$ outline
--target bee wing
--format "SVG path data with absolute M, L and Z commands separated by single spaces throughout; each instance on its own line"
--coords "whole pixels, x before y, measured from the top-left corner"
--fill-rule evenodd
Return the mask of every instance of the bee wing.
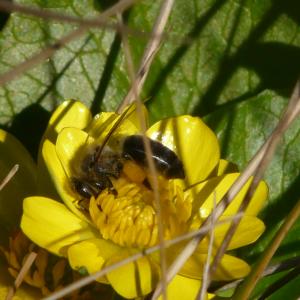
M 109 132 L 118 131 L 123 131 L 126 135 L 126 130 L 130 132 L 127 135 L 135 133 L 141 131 L 139 119 L 137 113 L 136 105 L 135 103 L 126 107 L 122 114 L 118 114 L 114 112 L 102 112 L 94 117 L 94 118 L 90 125 L 86 130 L 89 134 L 96 139 L 98 139 L 103 136 L 109 135 Z M 146 107 L 142 105 L 143 117 L 146 122 L 146 125 L 148 125 L 148 115 Z M 116 126 L 118 128 L 112 128 Z
M 136 134 L 139 130 L 139 126 L 136 125 L 136 105 L 132 104 L 127 107 L 122 114 L 110 113 L 102 113 L 95 117 L 94 122 L 88 130 L 89 135 L 93 136 L 95 138 L 95 142 L 99 145 L 101 145 L 96 156 L 98 159 L 107 143 L 113 148 L 118 148 L 120 143 L 125 136 Z M 111 140 L 111 136 L 115 136 L 113 140 Z

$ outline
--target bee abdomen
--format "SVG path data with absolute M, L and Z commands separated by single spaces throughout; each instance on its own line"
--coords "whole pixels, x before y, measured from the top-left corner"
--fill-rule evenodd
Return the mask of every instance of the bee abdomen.
M 184 178 L 185 176 L 183 165 L 182 163 L 175 153 L 161 143 L 157 141 L 147 138 L 149 140 L 152 152 L 152 157 L 154 161 L 156 167 L 158 171 L 168 179 L 175 178 Z M 139 164 L 143 166 L 147 166 L 147 162 L 146 153 L 144 145 L 143 138 L 141 135 L 131 135 L 126 138 L 123 145 L 123 156 L 128 157 L 132 159 Z

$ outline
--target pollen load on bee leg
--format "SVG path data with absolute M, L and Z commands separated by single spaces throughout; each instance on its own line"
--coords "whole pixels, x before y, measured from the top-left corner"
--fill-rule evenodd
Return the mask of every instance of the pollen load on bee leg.
M 144 169 L 132 160 L 127 160 L 124 164 L 123 168 L 123 172 L 128 178 L 130 180 L 133 182 L 138 183 L 143 183 L 146 178 L 146 173 Z

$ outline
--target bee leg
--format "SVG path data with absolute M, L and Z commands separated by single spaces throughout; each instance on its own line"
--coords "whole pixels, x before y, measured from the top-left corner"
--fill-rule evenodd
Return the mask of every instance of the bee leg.
M 80 209 L 87 213 L 89 212 L 89 200 L 85 198 L 81 198 L 77 203 L 77 204 L 79 208 Z
M 78 200 L 79 199 L 75 200 L 78 206 L 78 208 L 87 213 L 89 212 L 89 207 L 90 199 L 93 195 L 95 197 L 100 193 L 97 189 L 97 187 L 93 186 L 91 182 L 90 182 L 85 179 L 72 178 L 72 183 L 73 189 L 82 197 Z
M 113 187 L 111 187 L 110 189 L 109 187 L 109 192 L 113 194 L 114 196 L 118 196 L 118 194 L 117 190 Z
M 114 187 L 109 177 L 106 177 L 107 182 L 107 186 L 109 191 L 110 192 L 116 196 L 118 195 L 118 193 L 116 189 Z
M 150 183 L 148 179 L 146 177 L 143 182 L 143 185 L 150 190 L 152 190 L 151 184 Z
M 76 178 L 72 178 L 71 180 L 73 187 L 74 190 L 81 196 L 86 199 L 90 199 L 93 196 L 95 196 L 95 191 L 92 187 L 87 181 L 78 179 Z

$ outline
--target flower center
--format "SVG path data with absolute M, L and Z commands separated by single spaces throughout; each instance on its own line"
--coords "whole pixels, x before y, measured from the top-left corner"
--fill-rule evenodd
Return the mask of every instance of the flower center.
M 89 210 L 91 218 L 94 223 L 99 230 L 104 239 L 110 240 L 117 244 L 122 246 L 143 248 L 152 246 L 158 243 L 158 223 L 157 210 L 154 198 L 154 192 L 150 186 L 151 178 L 143 169 L 133 162 L 129 161 L 125 163 L 121 177 L 112 181 L 117 194 L 112 193 L 107 189 L 101 192 L 97 198 L 92 197 L 90 201 Z M 192 202 L 190 197 L 184 195 L 183 190 L 174 180 L 168 180 L 162 176 L 158 176 L 158 189 L 161 206 L 163 224 L 164 238 L 169 239 L 186 231 L 188 227 L 187 222 L 191 215 Z

